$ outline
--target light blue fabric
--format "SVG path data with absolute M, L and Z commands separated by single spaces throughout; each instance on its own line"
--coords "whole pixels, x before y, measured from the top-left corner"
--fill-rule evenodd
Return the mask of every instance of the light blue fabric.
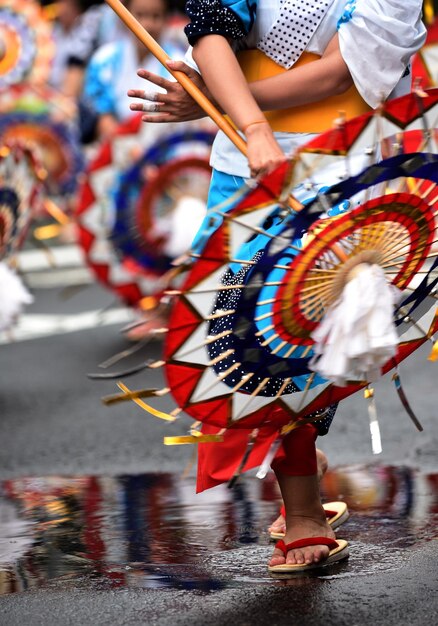
M 352 19 L 352 15 L 356 8 L 356 0 L 350 0 L 346 5 L 343 13 L 339 19 L 338 22 L 338 28 L 339 28 L 341 24 L 346 23 Z
M 84 80 L 84 95 L 92 104 L 94 109 L 99 115 L 110 114 L 117 117 L 116 98 L 115 86 L 117 77 L 117 71 L 122 65 L 124 46 L 124 42 L 120 41 L 97 51 L 89 63 Z M 107 49 L 108 53 L 104 54 Z
M 213 169 L 212 174 L 207 202 L 207 214 L 203 221 L 199 230 L 192 243 L 192 251 L 198 254 L 200 254 L 209 238 L 223 222 L 223 214 L 231 210 L 235 205 L 238 199 L 237 195 L 240 191 L 242 195 L 248 191 L 249 187 L 246 180 L 242 177 L 232 175 Z M 307 185 L 299 185 L 293 192 L 296 199 L 303 204 L 308 203 L 314 199 L 318 193 L 326 191 L 329 187 L 326 185 L 314 185 L 310 191 Z M 330 218 L 349 210 L 350 204 L 346 201 L 341 203 L 330 208 L 327 213 Z M 257 236 L 257 250 L 261 248 L 260 240 Z
M 241 177 L 230 175 L 213 169 L 212 174 L 207 202 L 207 214 L 203 221 L 199 230 L 192 243 L 192 251 L 198 254 L 200 254 L 209 238 L 217 229 L 223 221 L 222 213 L 229 211 L 235 204 L 235 194 L 245 186 L 245 179 Z
M 244 28 L 247 34 L 249 32 L 255 20 L 257 8 L 258 0 L 221 0 L 221 4 L 225 7 L 229 8 L 238 17 Z
M 164 78 L 171 79 L 170 73 L 156 58 L 149 54 L 146 62 L 141 63 L 137 61 L 135 47 L 132 41 L 125 37 L 119 41 L 104 45 L 95 52 L 87 68 L 85 76 L 83 93 L 85 98 L 99 115 L 110 114 L 121 120 L 125 119 L 131 115 L 129 107 L 130 101 L 126 94 L 127 88 L 148 88 L 148 82 L 138 78 L 136 72 L 140 66 Z M 184 53 L 182 47 L 174 44 L 169 38 L 160 43 L 170 57 L 174 59 L 182 58 Z M 149 83 L 154 90 L 158 89 Z

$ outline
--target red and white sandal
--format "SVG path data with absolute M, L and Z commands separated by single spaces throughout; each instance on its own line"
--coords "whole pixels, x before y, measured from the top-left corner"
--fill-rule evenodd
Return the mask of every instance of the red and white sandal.
M 344 540 L 340 539 L 335 540 L 327 537 L 311 537 L 294 541 L 288 544 L 281 540 L 276 543 L 275 547 L 282 551 L 286 559 L 288 551 L 294 549 L 298 549 L 313 545 L 325 545 L 329 547 L 329 554 L 327 558 L 317 563 L 307 564 L 282 564 L 268 567 L 270 574 L 276 577 L 287 576 L 309 570 L 322 568 L 347 558 L 349 554 L 348 542 Z
M 349 512 L 346 503 L 339 501 L 335 501 L 324 504 L 323 505 L 326 514 L 327 520 L 331 527 L 335 529 L 349 519 Z M 284 532 L 270 532 L 270 539 L 276 540 L 284 538 L 285 534 Z M 283 505 L 280 510 L 280 515 L 285 516 L 285 509 Z

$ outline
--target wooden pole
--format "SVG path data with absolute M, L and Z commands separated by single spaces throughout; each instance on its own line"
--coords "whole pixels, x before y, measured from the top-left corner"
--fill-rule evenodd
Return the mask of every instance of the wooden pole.
M 226 135 L 243 155 L 247 156 L 247 148 L 246 143 L 234 128 L 222 114 L 184 72 L 172 70 L 166 66 L 166 62 L 171 59 L 164 50 L 142 26 L 122 3 L 121 0 L 105 0 L 106 2 L 133 33 L 182 86 L 204 111 Z M 298 211 L 304 207 L 293 196 L 289 196 L 288 203 L 293 210 Z
M 107 4 L 114 10 L 119 17 L 133 33 L 157 59 L 172 75 L 191 96 L 205 112 L 228 137 L 241 152 L 246 156 L 246 143 L 233 127 L 221 113 L 192 81 L 187 75 L 180 71 L 174 71 L 167 67 L 166 62 L 171 59 L 164 50 L 142 26 L 122 3 L 120 0 L 106 0 Z

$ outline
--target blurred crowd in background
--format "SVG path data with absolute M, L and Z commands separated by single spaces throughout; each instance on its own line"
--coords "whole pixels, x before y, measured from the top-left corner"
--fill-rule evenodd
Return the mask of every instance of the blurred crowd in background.
M 167 72 L 159 63 L 127 29 L 109 6 L 101 0 L 61 0 L 55 3 L 41 1 L 47 16 L 53 23 L 53 38 L 55 50 L 48 80 L 49 85 L 75 101 L 77 108 L 77 119 L 82 143 L 86 144 L 109 135 L 115 131 L 118 123 L 125 120 L 132 114 L 126 92 L 137 84 L 144 88 L 145 81 L 136 76 L 137 69 L 142 67 L 163 75 Z M 186 44 L 183 30 L 186 20 L 184 16 L 182 3 L 174 0 L 128 0 L 124 3 L 130 11 L 172 58 L 179 58 L 184 55 Z
M 139 340 L 167 325 L 167 306 L 162 298 L 174 278 L 173 264 L 188 249 L 205 213 L 209 176 L 209 155 L 216 128 L 207 118 L 194 122 L 155 124 L 142 122 L 142 113 L 131 111 L 127 89 L 160 90 L 136 74 L 140 67 L 171 78 L 163 66 L 124 25 L 108 4 L 101 0 L 0 0 L 0 331 L 11 329 L 24 305 L 32 298 L 10 269 L 19 268 L 16 257 L 24 246 L 48 247 L 67 243 L 79 246 L 85 263 L 99 282 L 134 312 L 136 326 L 126 332 L 128 339 Z M 172 59 L 183 59 L 187 48 L 183 0 L 124 0 L 127 8 Z M 430 34 L 424 48 L 415 61 L 413 74 L 424 88 L 438 85 L 438 31 L 435 1 L 425 0 L 424 7 Z
M 187 250 L 204 214 L 209 175 L 209 153 L 215 130 L 211 122 L 155 125 L 142 123 L 142 113 L 130 111 L 127 92 L 129 88 L 160 89 L 136 75 L 139 67 L 170 79 L 170 74 L 124 25 L 110 7 L 100 0 L 63 0 L 40 3 L 36 0 L 0 0 L 0 142 L 3 147 L 0 163 L 0 178 L 14 194 L 3 205 L 0 214 L 0 260 L 4 261 L 0 274 L 1 307 L 0 331 L 11 327 L 23 305 L 31 300 L 5 266 L 17 265 L 15 258 L 24 245 L 77 244 L 82 250 L 84 261 L 99 281 L 139 315 L 139 321 L 147 323 L 139 330 L 133 330 L 130 338 L 135 340 L 163 326 L 167 322 L 160 303 L 172 261 Z M 125 5 L 131 13 L 173 59 L 182 59 L 187 49 L 183 3 L 175 0 L 126 0 Z

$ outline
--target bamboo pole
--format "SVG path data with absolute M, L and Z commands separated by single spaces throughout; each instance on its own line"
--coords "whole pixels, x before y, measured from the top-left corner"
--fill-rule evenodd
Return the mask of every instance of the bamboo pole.
M 122 3 L 121 0 L 105 0 L 123 22 L 144 45 L 171 74 L 204 111 L 226 135 L 243 155 L 247 156 L 247 147 L 245 142 L 235 129 L 222 114 L 184 72 L 172 70 L 166 66 L 166 62 L 171 59 L 164 50 L 142 26 Z M 291 195 L 288 201 L 289 206 L 296 211 L 302 209 L 302 205 Z
M 166 62 L 171 59 L 164 50 L 142 26 L 122 3 L 121 0 L 106 0 L 107 4 L 114 10 L 119 17 L 133 33 L 157 59 L 172 75 L 216 124 L 228 137 L 241 152 L 246 155 L 246 143 L 232 126 L 221 113 L 192 81 L 187 75 L 180 71 L 174 71 L 167 67 Z

